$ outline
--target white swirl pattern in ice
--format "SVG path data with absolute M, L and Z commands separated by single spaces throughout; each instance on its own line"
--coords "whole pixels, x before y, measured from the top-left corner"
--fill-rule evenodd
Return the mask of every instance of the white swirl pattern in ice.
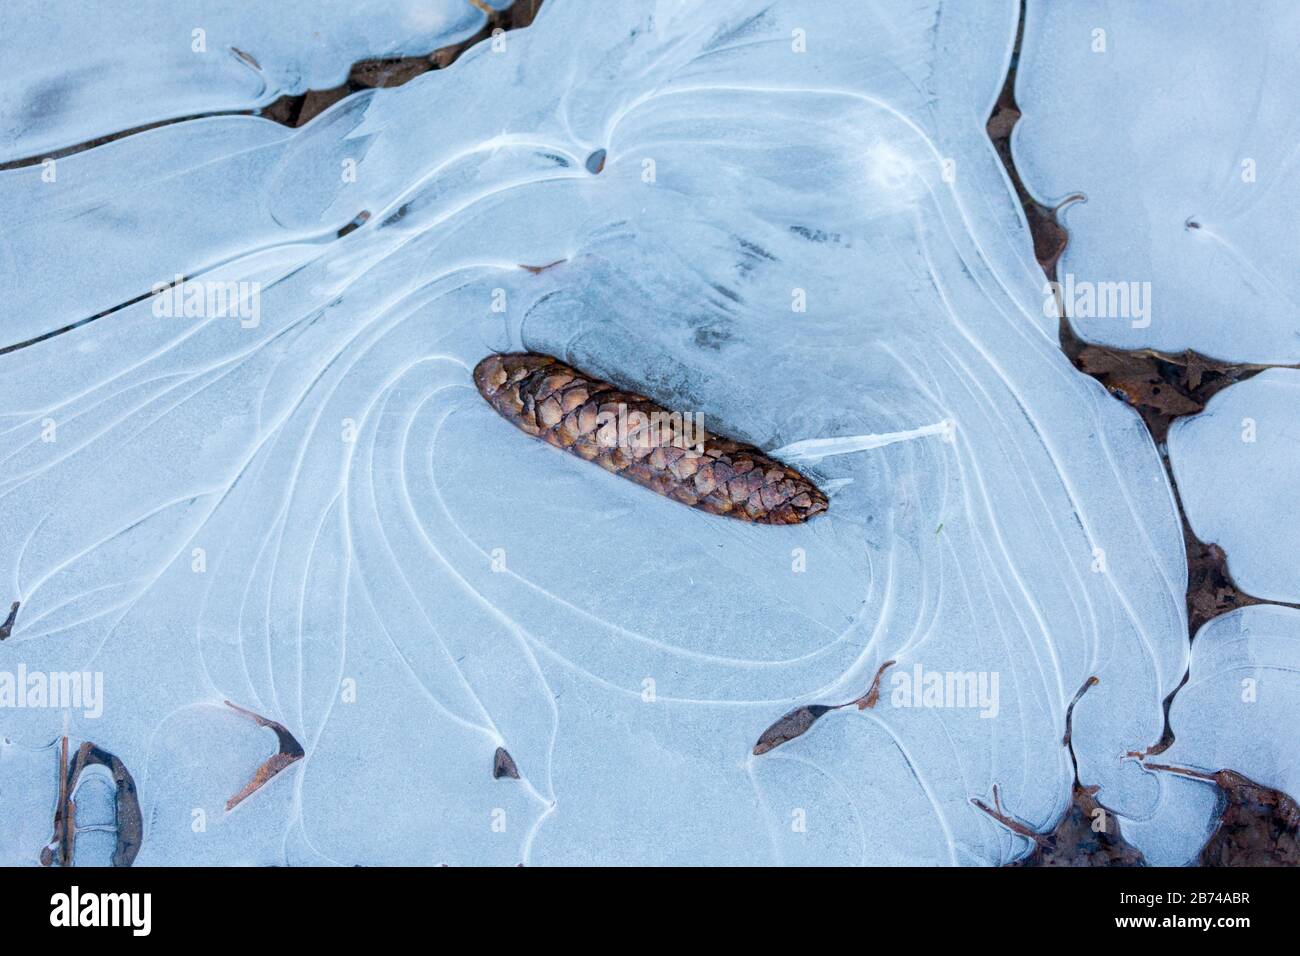
M 759 14 L 739 0 L 634 4 L 549 0 L 533 26 L 397 89 L 350 97 L 296 133 L 247 117 L 170 125 L 65 159 L 53 185 L 33 167 L 0 174 L 5 209 L 27 204 L 0 267 L 23 307 L 3 324 L 14 343 L 108 313 L 0 358 L 0 577 L 23 603 L 0 666 L 104 671 L 105 714 L 70 726 L 134 769 L 147 819 L 141 862 L 540 863 L 1001 863 L 1028 845 L 971 804 L 998 787 L 1007 813 L 1046 829 L 1067 806 L 1074 768 L 1063 739 L 1067 707 L 1089 676 L 1100 678 L 1073 710 L 1078 773 L 1114 811 L 1137 821 L 1153 814 L 1163 782 L 1126 755 L 1160 738 L 1163 701 L 1186 670 L 1185 559 L 1172 496 L 1149 435 L 1136 415 L 1068 365 L 1044 316 L 1028 230 L 983 125 L 1005 74 L 1016 32 L 1017 5 L 774 3 Z M 546 351 L 767 449 L 818 439 L 914 433 L 800 466 L 834 492 L 829 513 L 803 526 L 757 527 L 692 511 L 522 436 L 480 400 L 468 372 L 492 348 Z M 145 291 L 174 277 L 258 283 L 258 318 L 159 317 Z M 916 671 L 997 676 L 996 706 L 902 706 L 897 691 Z M 284 723 L 307 756 L 227 815 L 221 806 L 275 745 L 223 699 Z M 793 706 L 854 700 L 890 659 L 876 708 L 836 710 L 775 751 L 750 755 L 759 733 Z M 61 713 L 18 709 L 1 715 L 8 738 L 38 748 L 61 732 Z M 496 747 L 510 750 L 522 779 L 491 779 Z

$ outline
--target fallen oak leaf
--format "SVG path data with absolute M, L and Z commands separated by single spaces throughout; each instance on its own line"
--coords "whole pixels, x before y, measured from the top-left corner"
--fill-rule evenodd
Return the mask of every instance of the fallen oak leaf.
M 241 714 L 250 718 L 260 726 L 269 728 L 276 733 L 279 749 L 259 767 L 246 786 L 229 799 L 226 804 L 226 812 L 230 811 L 254 793 L 281 771 L 306 755 L 305 751 L 293 735 L 281 724 L 238 706 L 226 699 L 225 704 Z
M 1156 357 L 1139 352 L 1121 352 L 1096 346 L 1085 346 L 1078 356 L 1077 365 L 1084 372 L 1099 379 L 1108 389 L 1131 405 L 1147 407 L 1165 416 L 1174 417 L 1199 412 L 1203 407 L 1202 403 L 1181 391 L 1177 383 L 1168 380 L 1162 373 Z

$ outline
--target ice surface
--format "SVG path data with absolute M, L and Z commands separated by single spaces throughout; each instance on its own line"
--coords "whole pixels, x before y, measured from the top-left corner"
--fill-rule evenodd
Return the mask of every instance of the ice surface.
M 1176 420 L 1168 436 L 1169 458 L 1187 518 L 1198 538 L 1223 547 L 1233 581 L 1245 592 L 1264 599 L 1300 604 L 1300 454 L 1300 370 L 1270 368 L 1217 394 L 1200 414 Z
M 1214 831 L 1222 805 L 1222 797 L 1217 787 L 1202 780 L 1171 773 L 1163 775 L 1160 796 L 1152 811 L 1142 818 L 1120 818 L 1121 831 L 1127 841 L 1139 849 L 1146 865 L 1155 867 L 1195 865 L 1202 849 Z M 1150 759 L 1157 762 L 1165 758 L 1157 756 Z
M 30 747 L 0 735 L 0 798 L 6 810 L 0 816 L 0 866 L 37 865 L 41 849 L 50 841 L 59 792 L 59 762 L 57 746 Z
M 146 0 L 123 4 L 95 0 L 68 8 L 36 0 L 7 0 L 0 12 L 0 59 L 6 70 L 0 81 L 0 162 L 32 158 L 109 134 L 164 120 L 264 106 L 281 96 L 341 85 L 353 63 L 361 59 L 423 54 L 474 35 L 487 22 L 482 7 L 506 8 L 511 0 L 316 0 L 277 0 L 272 13 L 263 5 L 214 2 L 192 3 Z
M 135 772 L 147 823 L 141 862 L 539 863 L 728 862 L 1001 863 L 1029 847 L 970 803 L 998 786 L 1006 812 L 1044 829 L 1066 809 L 1074 769 L 1063 741 L 1066 709 L 1089 676 L 1101 679 L 1074 707 L 1073 742 L 1081 776 L 1116 813 L 1146 820 L 1169 785 L 1124 755 L 1160 738 L 1163 701 L 1186 669 L 1185 560 L 1172 496 L 1148 433 L 1135 414 L 1069 366 L 1041 309 L 1040 275 L 1016 200 L 983 127 L 1013 49 L 1018 5 L 778 3 L 759 13 L 742 0 L 634 5 L 550 0 L 533 26 L 398 88 L 349 98 L 293 134 L 251 117 L 181 123 L 66 158 L 55 185 L 4 173 L 0 192 L 10 209 L 40 201 L 0 266 L 29 309 L 4 320 L 16 343 L 110 310 L 77 328 L 0 357 L 0 577 L 23 603 L 0 668 L 103 670 L 104 716 L 69 719 Z M 803 526 L 757 527 L 692 511 L 521 435 L 480 400 L 468 372 L 491 348 L 541 350 L 706 419 L 707 427 L 768 449 L 833 438 L 862 446 L 800 467 L 835 492 L 829 513 Z M 155 316 L 156 300 L 128 301 L 176 275 L 258 283 L 259 318 Z M 995 707 L 901 707 L 899 679 L 921 672 L 997 676 Z M 803 735 L 757 758 L 750 751 L 762 731 L 794 706 L 855 700 L 890 659 L 876 708 L 834 710 Z M 222 806 L 275 748 L 274 736 L 221 705 L 225 699 L 288 726 L 307 754 L 227 815 Z M 53 740 L 63 714 L 31 709 L 0 713 L 1 731 L 30 748 Z M 507 747 L 522 778 L 492 779 L 495 748 Z M 859 442 L 947 422 L 953 427 L 889 444 Z M 47 258 L 87 233 L 74 262 Z
M 1300 61 L 1300 6 L 1289 0 L 1264 0 L 1248 4 L 1169 0 L 1132 4 L 1093 0 L 1028 0 L 1015 94 L 1023 114 L 1011 137 L 1017 170 L 1034 198 L 1052 207 L 1076 192 L 1087 197 L 1061 213 L 1071 240 L 1058 265 L 1059 277 L 1074 276 L 1080 310 L 1071 323 L 1085 340 L 1123 348 L 1149 347 L 1171 352 L 1193 349 L 1227 361 L 1267 363 L 1300 363 L 1300 273 L 1296 259 L 1300 230 L 1294 211 L 1300 203 Z M 1128 290 L 1142 295 L 1145 281 L 1149 314 L 1116 309 L 1090 316 L 1083 286 L 1099 283 L 1138 283 Z
M 1188 683 L 1176 694 L 1170 710 L 1170 725 L 1176 740 L 1166 752 L 1150 757 L 1149 762 L 1176 768 L 1177 773 L 1208 775 L 1229 768 L 1263 786 L 1300 798 L 1300 750 L 1294 742 L 1300 699 L 1300 609 L 1255 604 L 1215 618 L 1202 627 L 1193 642 Z M 1197 848 L 1211 829 L 1218 792 L 1212 783 L 1185 775 L 1183 790 L 1170 790 L 1171 798 L 1161 817 L 1164 842 Z

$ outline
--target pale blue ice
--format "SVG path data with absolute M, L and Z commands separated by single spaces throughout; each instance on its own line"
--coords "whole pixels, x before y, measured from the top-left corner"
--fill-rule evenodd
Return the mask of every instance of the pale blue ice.
M 1182 780 L 1128 756 L 1160 740 L 1165 700 L 1187 671 L 1186 560 L 1173 494 L 1146 427 L 1061 354 L 1023 214 L 984 128 L 1012 56 L 1019 4 L 777 2 L 759 11 L 742 0 L 547 0 L 533 26 L 475 46 L 453 65 L 396 88 L 352 95 L 296 132 L 254 116 L 213 117 L 165 126 L 58 160 L 0 172 L 1 338 L 0 385 L 0 581 L 22 606 L 0 667 L 104 672 L 104 716 L 33 709 L 0 710 L 0 797 L 30 812 L 0 820 L 0 860 L 31 863 L 49 836 L 55 740 L 65 731 L 117 754 L 135 774 L 146 819 L 141 863 L 1003 863 L 1031 845 L 972 804 L 998 791 L 1006 813 L 1047 830 L 1067 807 L 1076 765 L 1063 741 L 1067 706 L 1092 676 L 1072 715 L 1079 778 L 1153 847 L 1152 823 Z M 477 396 L 468 371 L 493 348 L 546 351 L 706 417 L 710 427 L 769 449 L 815 440 L 921 432 L 907 441 L 860 441 L 801 467 L 834 492 L 828 515 L 795 528 L 755 527 L 689 510 L 520 435 Z M 835 710 L 803 736 L 755 758 L 758 735 L 792 707 L 858 698 L 888 660 L 896 670 L 998 674 L 997 716 L 966 707 L 896 707 L 888 671 L 877 708 Z M 78 86 L 76 114 L 10 132 L 6 148 L 21 155 L 142 122 L 132 102 L 110 115 L 83 106 L 157 79 L 135 65 Z M 159 316 L 148 291 L 177 277 L 257 283 L 257 318 Z M 228 814 L 223 805 L 276 745 L 224 699 L 285 724 L 307 755 Z M 268 94 L 211 79 L 180 90 L 153 118 L 256 105 Z M 379 46 L 335 38 L 323 59 L 276 87 L 338 82 L 351 58 L 391 49 L 388 32 Z M 271 45 L 261 67 L 302 62 L 301 23 L 287 13 L 248 34 Z M 522 779 L 491 779 L 496 747 L 513 755 Z M 351 15 L 318 7 L 332 37 L 350 36 Z

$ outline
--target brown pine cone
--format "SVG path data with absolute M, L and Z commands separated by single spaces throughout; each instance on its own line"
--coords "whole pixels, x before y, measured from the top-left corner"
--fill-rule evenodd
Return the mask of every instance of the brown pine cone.
M 828 509 L 828 499 L 810 480 L 751 446 L 704 432 L 702 416 L 669 412 L 646 397 L 622 391 L 610 384 L 587 376 L 552 357 L 533 353 L 514 353 L 485 357 L 472 373 L 478 390 L 497 412 L 525 432 L 668 497 L 708 512 L 766 524 L 798 524 Z

